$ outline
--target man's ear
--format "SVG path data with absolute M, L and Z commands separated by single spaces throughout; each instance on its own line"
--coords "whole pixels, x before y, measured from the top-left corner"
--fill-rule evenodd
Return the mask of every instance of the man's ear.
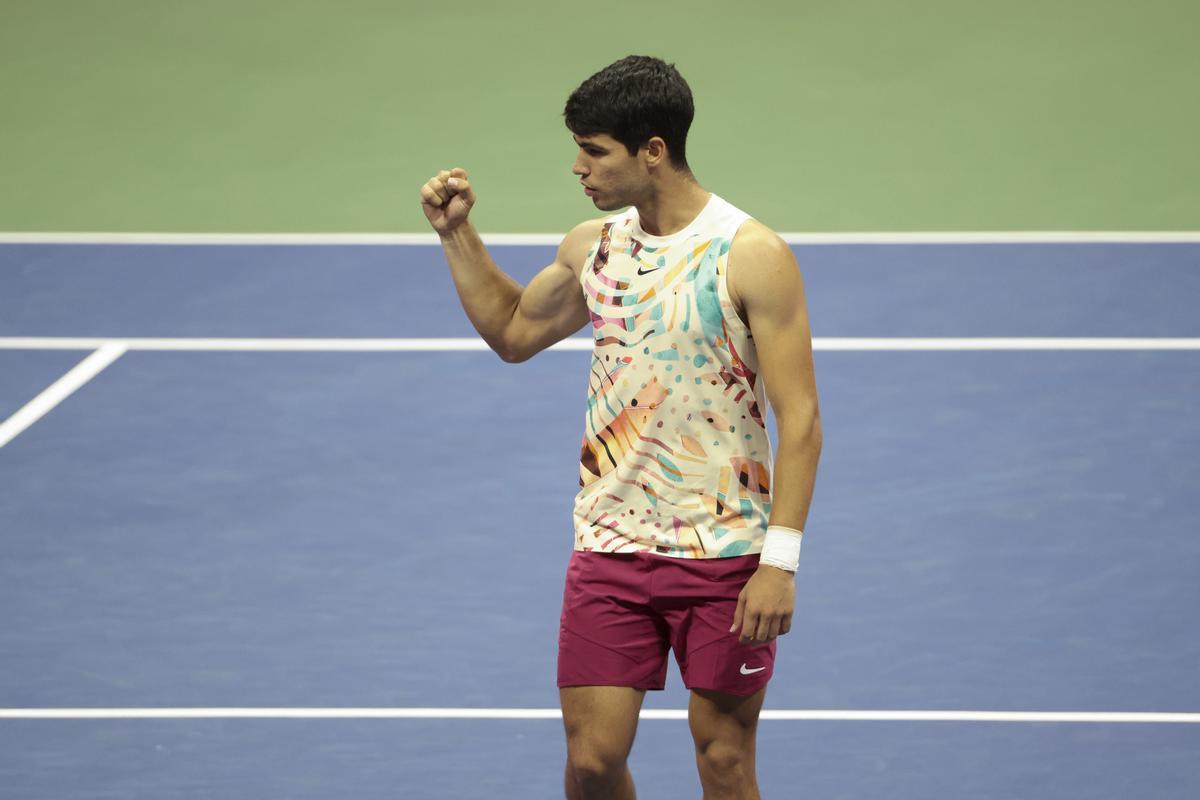
M 653 168 L 660 166 L 667 160 L 667 147 L 665 141 L 661 137 L 655 136 L 650 138 L 645 146 L 646 154 L 646 163 L 648 167 Z

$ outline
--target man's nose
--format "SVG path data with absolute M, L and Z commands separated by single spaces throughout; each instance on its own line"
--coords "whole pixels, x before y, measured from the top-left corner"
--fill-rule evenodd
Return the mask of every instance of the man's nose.
M 582 164 L 582 159 L 577 158 L 572 167 L 572 173 L 581 176 L 587 175 L 588 171 Z

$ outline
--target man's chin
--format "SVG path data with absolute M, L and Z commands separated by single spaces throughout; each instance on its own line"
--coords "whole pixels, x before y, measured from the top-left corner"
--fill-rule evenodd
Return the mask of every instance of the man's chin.
M 591 198 L 596 208 L 602 211 L 616 211 L 626 207 L 630 204 L 617 201 L 607 198 L 602 199 L 599 195 Z

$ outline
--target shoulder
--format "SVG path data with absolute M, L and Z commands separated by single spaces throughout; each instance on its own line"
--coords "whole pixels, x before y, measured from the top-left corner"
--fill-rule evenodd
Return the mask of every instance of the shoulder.
M 610 219 L 606 217 L 587 220 L 577 225 L 570 231 L 566 235 L 558 247 L 557 261 L 569 267 L 578 274 L 582 268 L 592 245 L 600 235 L 604 224 Z
M 755 257 L 791 257 L 791 247 L 772 229 L 753 218 L 748 218 L 738 229 L 731 243 L 730 259 L 737 257 L 742 260 Z
M 728 283 L 731 296 L 741 305 L 748 296 L 768 293 L 782 280 L 787 280 L 798 273 L 798 265 L 790 247 L 773 229 L 750 217 L 739 228 L 732 241 L 730 249 Z

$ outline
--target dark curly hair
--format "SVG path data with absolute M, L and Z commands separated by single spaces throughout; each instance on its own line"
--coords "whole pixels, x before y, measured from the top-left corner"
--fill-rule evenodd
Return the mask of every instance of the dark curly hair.
M 653 57 L 631 55 L 611 64 L 584 81 L 568 98 L 563 113 L 567 127 L 576 135 L 606 134 L 623 144 L 631 156 L 653 136 L 660 136 L 667 144 L 669 160 L 676 168 L 689 169 L 686 159 L 686 137 L 694 116 L 693 93 L 674 65 Z

